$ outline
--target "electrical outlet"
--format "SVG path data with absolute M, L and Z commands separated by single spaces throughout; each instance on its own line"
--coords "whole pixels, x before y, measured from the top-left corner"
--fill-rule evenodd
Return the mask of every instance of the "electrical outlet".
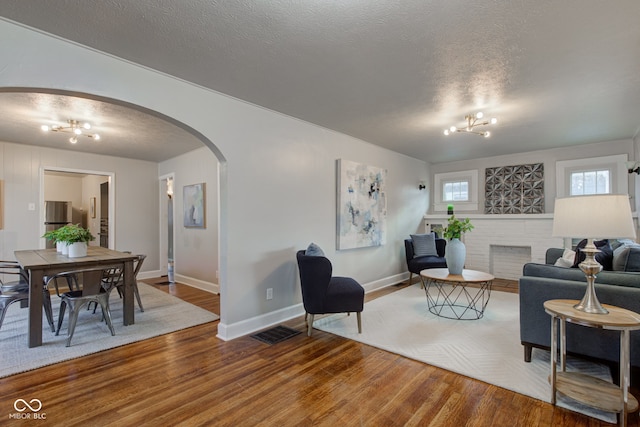
M 273 299 L 273 289 L 271 288 L 267 288 L 266 293 L 266 299 L 269 300 Z

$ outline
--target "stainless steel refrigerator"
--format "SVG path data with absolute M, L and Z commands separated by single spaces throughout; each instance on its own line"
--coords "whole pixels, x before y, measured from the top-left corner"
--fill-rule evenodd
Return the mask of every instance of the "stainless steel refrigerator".
M 55 230 L 72 222 L 72 206 L 71 202 L 63 201 L 45 201 L 45 223 L 46 231 L 50 231 Z M 46 245 L 47 248 L 52 248 L 56 245 L 51 241 L 47 240 Z

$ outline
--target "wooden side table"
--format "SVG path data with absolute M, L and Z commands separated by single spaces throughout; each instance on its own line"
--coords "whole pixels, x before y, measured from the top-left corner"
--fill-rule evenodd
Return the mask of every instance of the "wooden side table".
M 573 307 L 580 301 L 574 300 L 551 300 L 544 303 L 545 311 L 552 317 L 551 328 L 551 372 L 549 380 L 552 388 L 551 404 L 556 404 L 556 392 L 560 392 L 587 405 L 603 410 L 619 413 L 619 426 L 626 426 L 627 414 L 638 410 L 638 400 L 628 392 L 630 381 L 630 360 L 629 337 L 630 331 L 640 329 L 640 314 L 621 308 L 609 305 L 603 305 L 610 312 L 606 314 L 592 314 L 577 310 Z M 588 327 L 620 331 L 620 387 L 605 381 L 588 375 L 575 372 L 566 372 L 566 321 Z M 558 322 L 560 322 L 560 371 L 557 371 L 558 355 L 557 347 L 558 339 Z

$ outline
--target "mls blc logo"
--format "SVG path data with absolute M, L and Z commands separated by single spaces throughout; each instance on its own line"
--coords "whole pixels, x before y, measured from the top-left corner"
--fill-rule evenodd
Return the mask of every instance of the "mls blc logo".
M 42 408 L 42 402 L 38 399 L 35 398 L 28 401 L 21 399 L 16 399 L 14 403 L 14 409 L 18 412 L 9 414 L 9 419 L 46 419 L 46 413 L 40 412 Z

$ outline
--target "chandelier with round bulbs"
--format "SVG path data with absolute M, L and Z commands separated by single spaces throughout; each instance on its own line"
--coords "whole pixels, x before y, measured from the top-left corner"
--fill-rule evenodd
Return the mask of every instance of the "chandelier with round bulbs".
M 96 140 L 100 140 L 100 135 L 96 133 L 94 134 L 89 133 L 85 133 L 85 131 L 91 129 L 91 125 L 87 122 L 82 123 L 79 121 L 71 119 L 67 120 L 68 126 L 53 125 L 55 126 L 42 125 L 41 127 L 42 131 L 47 132 L 61 132 L 72 133 L 73 135 L 69 138 L 69 142 L 73 144 L 78 143 L 78 136 L 82 135 Z
M 484 130 L 477 130 L 474 128 L 481 126 L 492 125 L 497 123 L 497 118 L 492 118 L 488 120 L 482 120 L 485 115 L 481 112 L 476 112 L 478 113 L 466 115 L 465 118 L 467 125 L 462 127 L 451 126 L 450 128 L 444 130 L 444 135 L 448 136 L 449 135 L 456 132 L 471 133 L 476 134 L 482 136 L 486 138 L 490 137 L 491 132 Z

